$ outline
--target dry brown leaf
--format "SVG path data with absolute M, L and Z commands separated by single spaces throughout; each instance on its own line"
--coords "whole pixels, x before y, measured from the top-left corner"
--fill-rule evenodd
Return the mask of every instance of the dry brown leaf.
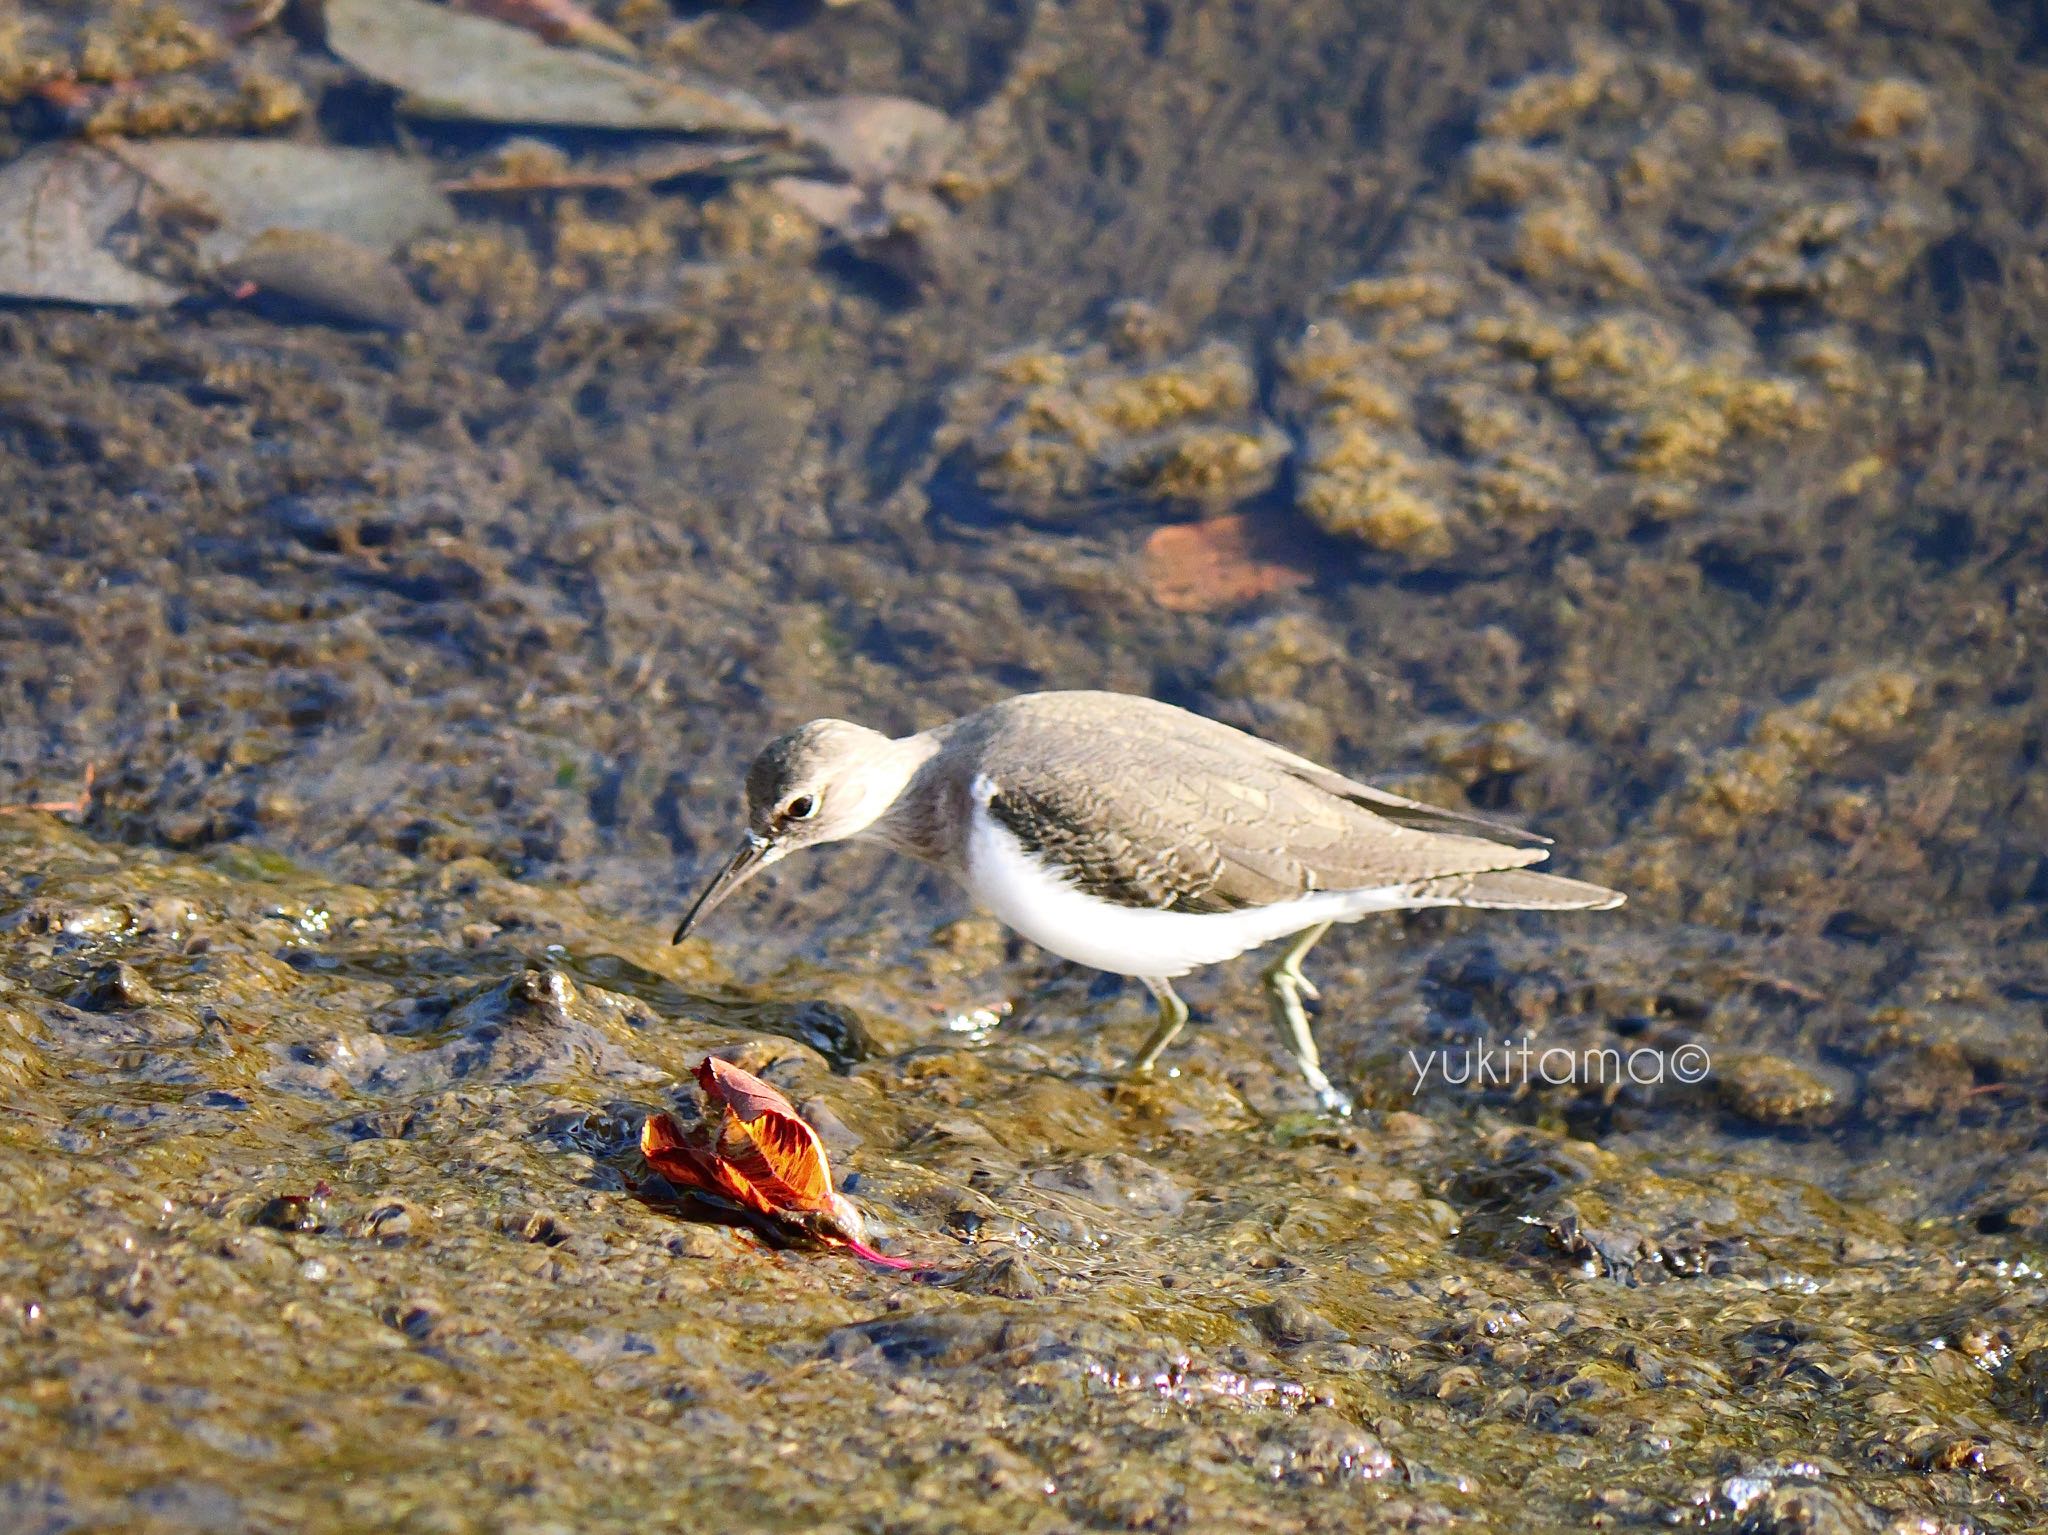
M 855 1206 L 834 1188 L 824 1147 L 816 1133 L 782 1094 L 747 1071 L 709 1056 L 694 1071 L 707 1102 L 704 1124 L 686 1129 L 667 1114 L 651 1114 L 642 1127 L 641 1151 L 650 1168 L 681 1188 L 708 1193 L 763 1218 L 780 1233 L 843 1247 L 869 1262 L 895 1269 L 914 1268 L 914 1262 L 880 1253 L 866 1243 L 864 1222 Z
M 1160 527 L 1147 539 L 1144 550 L 1145 582 L 1154 600 L 1167 609 L 1180 612 L 1207 612 L 1238 605 L 1273 592 L 1304 587 L 1314 580 L 1310 572 L 1294 564 L 1257 553 L 1250 520 L 1240 513 L 1201 521 Z

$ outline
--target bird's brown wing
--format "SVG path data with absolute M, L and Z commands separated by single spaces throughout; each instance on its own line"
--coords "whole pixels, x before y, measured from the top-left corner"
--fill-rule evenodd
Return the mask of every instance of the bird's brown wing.
M 1100 693 L 1049 695 L 1077 700 L 1076 707 L 1121 733 L 1143 736 L 1170 732 L 1171 740 L 1197 739 L 1222 753 L 1258 755 L 1331 794 L 1356 803 L 1384 819 L 1418 830 L 1476 836 L 1513 845 L 1549 845 L 1551 839 L 1505 822 L 1408 798 L 1358 781 L 1231 726 L 1154 700 Z
M 1408 798 L 1349 778 L 1314 763 L 1274 749 L 1277 756 L 1294 774 L 1330 793 L 1353 802 L 1384 819 L 1419 831 L 1452 833 L 1523 846 L 1549 847 L 1552 839 L 1505 822 L 1463 811 L 1453 810 Z
M 1055 862 L 1081 889 L 1117 904 L 1207 913 L 1267 905 L 1317 891 L 1399 886 L 1431 878 L 1523 866 L 1545 858 L 1541 848 L 1515 847 L 1464 832 L 1428 830 L 1382 813 L 1372 791 L 1275 749 L 1245 751 L 1252 738 L 1219 725 L 1222 737 L 1186 724 L 1200 718 L 1167 708 L 1131 711 L 1120 696 L 1117 709 L 1029 713 L 991 720 L 981 757 L 990 813 L 1030 852 Z M 1428 808 L 1388 795 L 1396 815 Z

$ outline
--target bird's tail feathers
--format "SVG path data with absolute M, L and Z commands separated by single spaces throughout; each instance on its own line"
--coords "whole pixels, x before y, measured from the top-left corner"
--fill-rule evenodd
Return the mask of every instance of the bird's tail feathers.
M 1519 868 L 1465 874 L 1445 875 L 1416 883 L 1411 889 L 1420 904 L 1441 904 L 1494 909 L 1563 910 L 1601 910 L 1621 906 L 1627 898 L 1622 893 L 1587 882 Z

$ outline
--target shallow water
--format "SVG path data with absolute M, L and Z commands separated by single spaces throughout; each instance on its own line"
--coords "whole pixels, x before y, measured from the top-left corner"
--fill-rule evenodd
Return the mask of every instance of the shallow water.
M 2041 486 L 2048 122 L 2040 30 L 1985 7 L 1222 6 L 863 4 L 597 10 L 652 58 L 785 102 L 861 91 L 913 96 L 969 125 L 973 163 L 909 267 L 836 244 L 756 179 L 459 203 L 460 222 L 393 255 L 419 313 L 396 331 L 210 297 L 160 312 L 1 309 L 0 800 L 62 801 L 97 767 L 85 813 L 0 816 L 1 1528 L 550 1530 L 661 1524 L 919 1530 L 1727 1527 L 1751 1531 L 2038 1530 L 2048 1409 L 2048 823 Z M 1390 916 L 1332 936 L 1314 956 L 1325 1062 L 1364 1106 L 1352 1124 L 1319 1121 L 1265 1026 L 1251 961 L 1191 981 L 1197 1019 L 1156 1084 L 1120 1084 L 1147 1003 L 1005 937 L 935 876 L 852 849 L 786 863 L 678 949 L 666 933 L 736 832 L 739 772 L 763 738 L 818 713 L 916 729 L 1022 688 L 1145 691 L 1229 720 L 1364 777 L 1554 835 L 1560 868 L 1630 892 L 1616 914 Z M 912 1279 L 685 1218 L 634 1196 L 638 1119 L 690 1099 L 689 1067 L 716 1049 L 803 1105 L 885 1244 L 930 1266 Z M 499 133 L 403 119 L 290 19 L 197 70 L 200 126 L 260 70 L 304 94 L 296 134 L 469 172 Z M 1234 511 L 1296 576 L 1202 612 L 1154 601 L 1153 530 Z M 130 37 L 138 11 L 24 11 L 0 64 L 84 58 L 86 28 Z M 60 126 L 45 99 L 21 101 L 0 150 L 25 153 Z M 1520 1076 L 1452 1086 L 1476 1052 L 1527 1043 Z

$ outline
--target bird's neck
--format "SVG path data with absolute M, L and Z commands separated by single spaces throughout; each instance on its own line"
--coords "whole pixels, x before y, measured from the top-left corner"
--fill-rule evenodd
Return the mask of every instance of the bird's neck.
M 948 844 L 943 825 L 947 810 L 942 777 L 936 762 L 944 742 L 944 729 L 920 733 L 890 741 L 886 751 L 879 754 L 870 769 L 870 792 L 886 807 L 858 836 L 860 840 L 878 843 L 919 858 L 936 861 Z

